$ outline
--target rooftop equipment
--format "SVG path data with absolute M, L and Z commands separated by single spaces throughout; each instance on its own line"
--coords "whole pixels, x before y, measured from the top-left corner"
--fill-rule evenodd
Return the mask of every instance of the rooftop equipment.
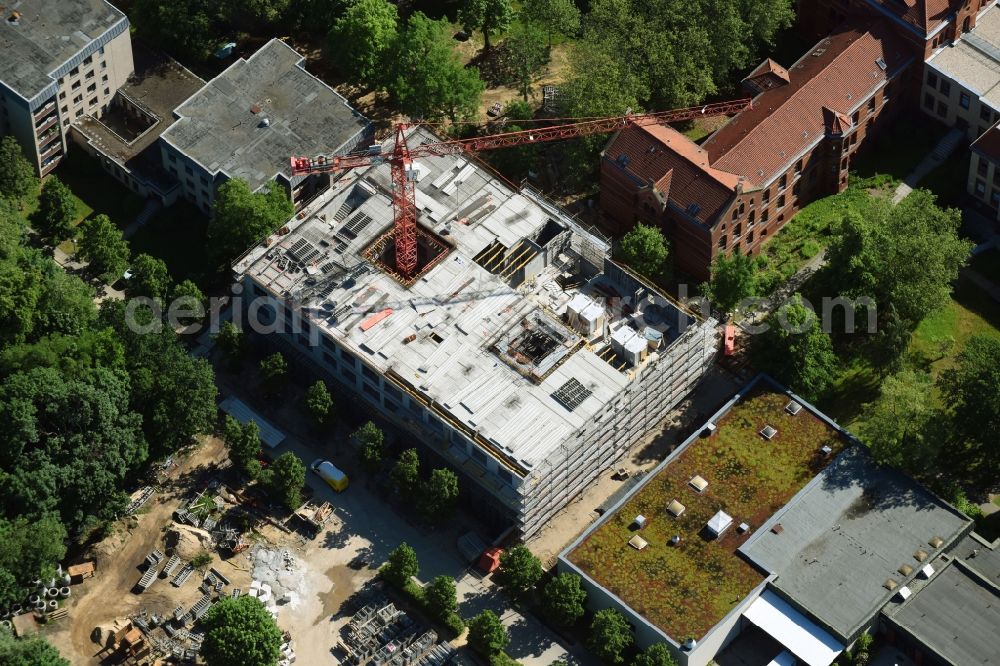
M 668 512 L 675 517 L 679 517 L 683 514 L 686 509 L 685 506 L 675 499 L 673 499 L 669 504 L 667 508 Z
M 759 434 L 766 440 L 771 440 L 778 433 L 777 429 L 770 425 L 765 425 L 762 429 Z
M 648 546 L 648 542 L 638 535 L 634 535 L 628 542 L 629 545 L 637 550 L 641 550 Z
M 704 492 L 708 485 L 708 482 L 698 474 L 689 480 L 689 484 L 695 491 L 700 493 Z
M 720 510 L 707 522 L 707 528 L 712 535 L 717 538 L 721 536 L 733 523 L 733 518 L 723 511 Z
M 642 529 L 646 525 L 647 521 L 646 517 L 640 514 L 635 517 L 633 523 L 638 529 Z
M 794 416 L 800 413 L 802 409 L 802 405 L 796 401 L 792 400 L 785 407 L 785 411 L 791 415 Z

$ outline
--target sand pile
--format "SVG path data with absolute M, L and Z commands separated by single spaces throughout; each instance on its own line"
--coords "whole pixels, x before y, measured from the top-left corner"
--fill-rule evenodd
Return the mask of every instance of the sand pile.
M 189 561 L 202 552 L 213 552 L 214 547 L 210 534 L 203 529 L 181 524 L 174 524 L 166 535 L 166 547 L 168 553 L 178 555 L 181 559 Z

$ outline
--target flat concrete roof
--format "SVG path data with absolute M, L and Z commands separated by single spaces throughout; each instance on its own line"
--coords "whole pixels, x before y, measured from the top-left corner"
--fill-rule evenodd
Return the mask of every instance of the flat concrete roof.
M 247 59 L 239 59 L 176 109 L 177 121 L 162 135 L 164 139 L 213 174 L 222 171 L 230 177 L 245 179 L 254 191 L 281 173 L 291 180 L 290 161 L 291 156 L 338 153 L 370 126 L 369 121 L 350 106 L 344 98 L 304 69 L 302 56 L 278 39 L 273 39 Z
M 1000 109 L 1000 6 L 994 4 L 978 18 L 976 26 L 968 33 L 963 34 L 960 40 L 941 49 L 927 60 L 928 66 L 958 83 L 978 95 L 994 109 Z
M 896 598 L 883 611 L 887 618 L 926 647 L 934 651 L 944 662 L 962 666 L 1000 664 L 1000 589 L 960 561 L 953 560 L 934 574 L 928 582 L 904 602 Z
M 582 292 L 601 305 L 611 330 L 658 320 L 667 346 L 691 329 L 695 318 L 680 311 L 668 298 L 634 280 L 622 285 L 625 271 L 607 272 L 610 242 L 583 229 L 564 211 L 531 190 L 516 190 L 472 158 L 461 154 L 415 159 L 416 200 L 421 228 L 433 232 L 448 251 L 409 286 L 372 263 L 365 252 L 393 228 L 390 169 L 388 163 L 352 170 L 287 225 L 288 234 L 273 236 L 234 264 L 236 275 L 247 275 L 277 298 L 299 304 L 306 320 L 382 374 L 391 374 L 468 431 L 473 431 L 500 457 L 526 473 L 612 402 L 649 362 L 633 369 L 612 353 L 610 341 L 599 333 L 588 342 L 564 320 L 569 301 Z M 500 271 L 491 259 L 505 255 L 528 261 L 548 254 L 550 265 L 525 284 L 514 284 L 511 271 Z M 572 271 L 569 251 L 589 256 L 598 273 L 561 281 L 562 271 Z M 632 313 L 616 315 L 606 304 L 611 293 L 630 299 L 640 290 L 644 294 Z M 515 351 L 520 337 L 534 331 L 543 350 L 533 360 Z M 441 140 L 423 126 L 409 131 L 409 146 Z M 581 385 L 572 409 L 559 400 L 559 390 L 574 383 Z M 306 266 L 296 272 L 290 252 Z M 371 316 L 392 310 L 376 323 Z
M 700 429 L 560 556 L 680 644 L 688 638 L 701 639 L 768 577 L 739 555 L 740 548 L 776 510 L 785 505 L 830 459 L 820 452 L 827 445 L 835 454 L 849 442 L 830 420 L 761 374 L 709 420 L 716 428 L 706 437 Z M 733 525 L 718 539 L 708 533 L 707 522 L 721 509 L 733 516 Z M 632 533 L 642 535 L 650 544 L 640 552 L 625 546 Z M 674 498 L 686 507 L 676 518 L 666 510 Z M 638 513 L 647 517 L 647 525 L 638 531 L 632 523 Z M 759 432 L 769 425 L 777 431 L 769 441 Z M 699 475 L 708 485 L 700 492 L 691 483 Z M 803 408 L 794 414 L 787 407 L 794 401 Z M 677 545 L 670 542 L 675 535 L 681 538 Z M 747 523 L 747 532 L 737 525 Z
M 124 14 L 104 0 L 17 0 L 13 2 L 4 2 L 0 25 L 0 80 L 23 98 L 30 100 L 54 81 L 50 74 L 96 39 L 121 21 L 128 21 Z M 16 11 L 20 17 L 15 21 L 10 20 Z
M 914 557 L 918 550 L 927 553 L 927 563 L 971 530 L 971 520 L 906 476 L 893 469 L 876 465 L 864 447 L 856 446 L 844 452 L 785 507 L 774 515 L 740 550 L 748 558 L 777 577 L 769 584 L 810 614 L 847 644 L 862 624 L 871 619 L 894 593 L 882 585 L 889 579 L 902 586 L 924 564 Z M 914 570 L 907 576 L 897 571 L 904 563 Z M 943 541 L 937 548 L 930 543 L 937 537 Z
M 963 538 L 949 555 L 961 560 L 995 585 L 1000 586 L 1000 542 L 989 543 L 984 538 L 974 532 Z

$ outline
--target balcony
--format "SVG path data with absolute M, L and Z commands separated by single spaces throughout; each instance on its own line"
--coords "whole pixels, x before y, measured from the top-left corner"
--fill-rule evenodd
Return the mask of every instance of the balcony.
M 62 145 L 61 141 L 55 141 L 48 145 L 43 147 L 40 151 L 40 155 L 43 162 L 48 158 L 56 154 L 57 151 L 61 150 Z
M 34 114 L 34 118 L 38 119 L 39 116 L 43 116 L 48 112 L 54 110 L 56 106 L 56 101 L 53 97 L 50 101 L 38 109 Z
M 44 132 L 50 128 L 54 127 L 58 120 L 58 115 L 54 113 L 39 123 L 41 124 L 36 125 L 36 136 L 40 138 L 42 137 Z

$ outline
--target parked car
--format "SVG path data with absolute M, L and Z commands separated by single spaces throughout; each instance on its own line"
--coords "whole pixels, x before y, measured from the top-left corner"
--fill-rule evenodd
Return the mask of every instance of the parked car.
M 348 487 L 349 480 L 346 474 L 327 460 L 317 459 L 310 465 L 310 469 L 321 477 L 331 488 L 337 492 L 341 492 Z

